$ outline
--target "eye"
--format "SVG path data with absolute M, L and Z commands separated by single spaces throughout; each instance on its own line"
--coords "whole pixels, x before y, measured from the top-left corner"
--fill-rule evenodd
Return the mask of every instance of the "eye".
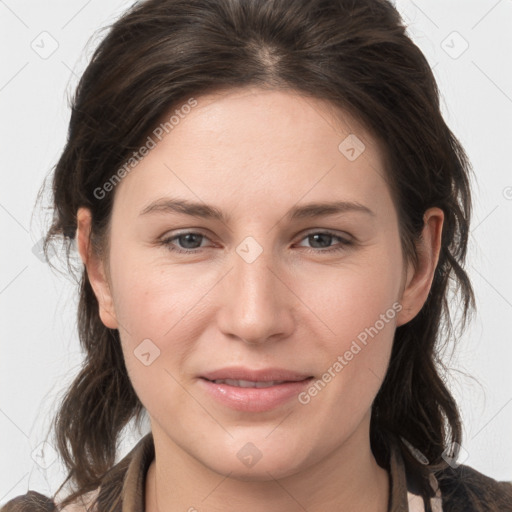
M 329 231 L 315 231 L 307 234 L 302 240 L 308 240 L 314 245 L 319 244 L 325 247 L 327 244 L 328 248 L 306 248 L 306 252 L 325 253 L 331 253 L 346 250 L 347 246 L 353 245 L 353 241 L 348 238 L 337 235 Z M 333 239 L 337 239 L 339 242 L 336 246 L 329 247 L 329 242 L 333 242 Z
M 322 253 L 327 253 L 336 252 L 344 250 L 349 246 L 353 245 L 353 241 L 348 238 L 337 235 L 329 231 L 318 231 L 309 233 L 300 240 L 308 240 L 314 244 L 322 246 L 313 248 L 303 247 L 307 252 Z M 162 239 L 159 244 L 164 246 L 169 250 L 177 253 L 192 254 L 198 253 L 202 251 L 201 241 L 208 238 L 203 233 L 188 231 Z M 334 240 L 338 240 L 338 244 L 334 246 L 330 247 L 330 243 Z M 177 247 L 177 242 L 183 247 Z
M 182 253 L 195 253 L 200 252 L 200 248 L 196 247 L 199 240 L 199 246 L 201 239 L 207 239 L 206 235 L 196 232 L 183 232 L 183 233 L 169 237 L 163 239 L 160 243 L 165 246 L 171 251 Z M 175 239 L 184 245 L 184 249 L 177 247 L 174 243 Z

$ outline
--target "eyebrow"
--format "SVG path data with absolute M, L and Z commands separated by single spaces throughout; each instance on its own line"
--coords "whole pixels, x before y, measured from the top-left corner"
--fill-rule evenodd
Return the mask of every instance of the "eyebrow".
M 217 207 L 203 203 L 190 201 L 185 199 L 165 198 L 155 200 L 151 203 L 140 212 L 140 216 L 146 215 L 152 213 L 178 213 L 200 218 L 204 218 L 218 220 L 226 224 L 230 222 L 231 216 L 223 212 Z M 285 216 L 289 220 L 294 220 L 334 215 L 349 212 L 359 212 L 375 217 L 375 213 L 367 207 L 357 202 L 351 201 L 333 201 L 331 202 L 316 202 L 294 207 L 290 209 Z

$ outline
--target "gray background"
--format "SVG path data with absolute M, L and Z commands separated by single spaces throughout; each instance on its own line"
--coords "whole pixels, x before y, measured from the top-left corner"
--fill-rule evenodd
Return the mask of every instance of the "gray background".
M 18 0 L 0 0 L 0 41 L 2 52 L 0 91 L 2 153 L 0 180 L 0 223 L 2 236 L 0 273 L 0 504 L 30 489 L 45 493 L 54 492 L 65 476 L 51 446 L 51 436 L 43 446 L 56 401 L 77 372 L 82 357 L 76 333 L 76 286 L 71 278 L 53 272 L 38 256 L 38 243 L 49 220 L 48 211 L 34 207 L 37 192 L 54 165 L 64 145 L 69 117 L 68 100 L 102 33 L 98 30 L 112 22 L 132 3 L 109 0 L 25 2 Z M 478 313 L 452 358 L 445 361 L 454 369 L 449 382 L 460 405 L 464 421 L 464 440 L 461 461 L 497 479 L 512 480 L 512 340 L 509 321 L 512 317 L 512 175 L 510 157 L 512 126 L 512 0 L 418 0 L 414 2 L 401 0 L 395 3 L 404 17 L 412 37 L 426 55 L 439 82 L 445 119 L 467 150 L 475 171 L 474 197 L 475 203 L 468 270 L 477 294 Z M 119 454 L 123 457 L 142 433 L 128 429 Z

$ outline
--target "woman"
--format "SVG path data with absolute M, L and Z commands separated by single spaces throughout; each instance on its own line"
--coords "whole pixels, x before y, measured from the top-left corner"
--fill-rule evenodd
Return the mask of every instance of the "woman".
M 88 356 L 55 417 L 56 444 L 68 469 L 72 489 L 64 496 L 47 497 L 31 491 L 10 501 L 2 510 L 194 511 L 257 510 L 431 511 L 512 510 L 512 484 L 498 482 L 456 462 L 462 440 L 459 410 L 443 380 L 436 351 L 449 332 L 449 282 L 456 280 L 465 318 L 474 305 L 472 288 L 464 269 L 471 208 L 468 161 L 465 152 L 440 115 L 437 85 L 425 57 L 407 36 L 398 13 L 388 0 L 305 0 L 153 0 L 136 4 L 111 28 L 81 79 L 73 105 L 68 141 L 54 174 L 55 218 L 46 242 L 63 237 L 69 249 L 75 240 L 84 268 L 78 313 L 80 338 Z M 122 429 L 134 418 L 138 423 L 147 411 L 152 430 L 117 464 L 116 447 Z

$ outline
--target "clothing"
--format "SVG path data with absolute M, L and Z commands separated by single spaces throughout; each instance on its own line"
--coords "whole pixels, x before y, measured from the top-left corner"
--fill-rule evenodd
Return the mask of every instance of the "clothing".
M 12 499 L 1 508 L 0 512 L 85 512 L 85 506 L 99 495 L 99 512 L 107 510 L 114 512 L 144 512 L 145 502 L 145 487 L 147 470 L 154 459 L 154 444 L 151 432 L 141 439 L 133 449 L 106 474 L 98 488 L 84 495 L 78 503 L 62 508 L 50 499 L 34 491 L 29 491 L 25 494 Z M 446 470 L 440 482 L 431 474 L 431 486 L 436 495 L 429 500 L 432 512 L 477 512 L 481 511 L 512 512 L 512 483 L 497 482 L 467 466 L 462 465 L 457 468 Z M 391 444 L 389 460 L 390 490 L 388 512 L 428 512 L 428 505 L 413 491 L 414 483 L 406 471 L 403 457 L 397 445 Z M 478 508 L 481 500 L 485 508 Z

